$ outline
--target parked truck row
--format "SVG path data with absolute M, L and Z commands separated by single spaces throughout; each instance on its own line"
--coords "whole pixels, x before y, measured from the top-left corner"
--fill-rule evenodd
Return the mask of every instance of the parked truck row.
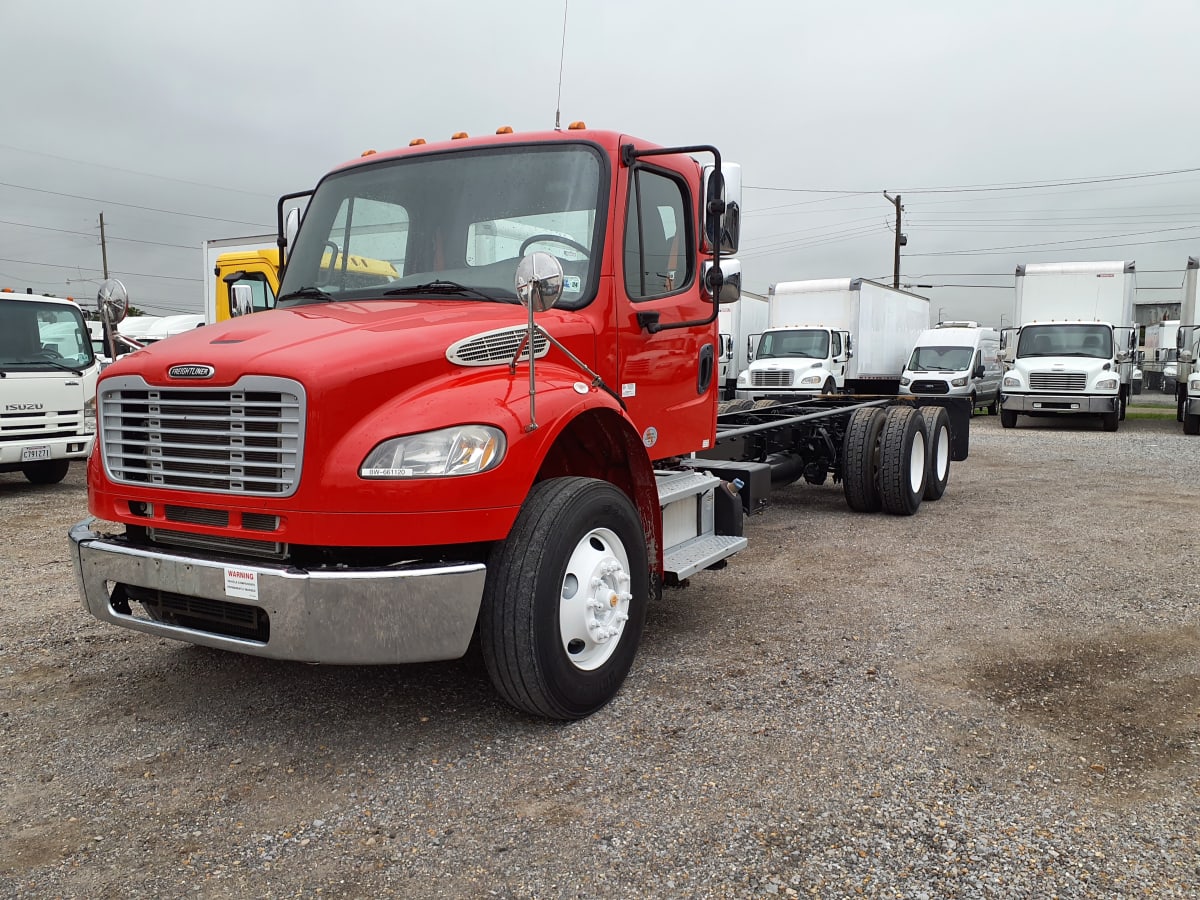
M 852 509 L 908 515 L 946 490 L 951 462 L 968 455 L 970 410 L 965 399 L 806 391 L 803 372 L 789 393 L 721 401 L 723 341 L 721 308 L 739 302 L 740 171 L 711 146 L 666 147 L 577 124 L 564 131 L 454 139 L 365 156 L 333 169 L 311 190 L 278 201 L 278 287 L 273 310 L 218 320 L 125 357 L 101 373 L 97 390 L 100 438 L 88 466 L 88 507 L 92 516 L 69 532 L 85 608 L 102 620 L 146 633 L 266 657 L 344 665 L 455 659 L 476 640 L 493 684 L 505 701 L 529 713 L 563 719 L 587 716 L 613 698 L 630 668 L 650 604 L 669 586 L 722 563 L 747 545 L 742 517 L 763 507 L 781 484 L 839 482 Z M 871 289 L 834 318 L 794 314 L 768 325 L 820 329 L 828 341 L 808 364 L 843 365 L 839 390 L 876 370 L 849 367 L 853 329 L 927 317 L 927 302 L 907 295 L 894 311 Z M 224 277 L 234 309 L 253 308 L 247 266 Z M 898 379 L 911 342 L 887 369 Z M 373 260 L 376 271 L 355 272 L 355 259 Z

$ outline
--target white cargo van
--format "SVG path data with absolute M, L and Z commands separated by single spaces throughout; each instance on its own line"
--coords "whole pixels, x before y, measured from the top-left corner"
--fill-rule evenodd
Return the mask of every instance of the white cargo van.
M 973 408 L 985 407 L 989 415 L 997 414 L 1003 369 L 999 356 L 999 334 L 995 329 L 983 327 L 972 321 L 940 322 L 936 327 L 923 331 L 917 339 L 900 380 L 901 390 L 919 396 L 939 396 L 944 395 L 970 397 Z

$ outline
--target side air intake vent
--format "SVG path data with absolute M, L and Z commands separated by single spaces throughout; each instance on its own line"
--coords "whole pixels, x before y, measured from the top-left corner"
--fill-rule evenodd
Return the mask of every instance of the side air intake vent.
M 465 338 L 451 345 L 446 352 L 447 359 L 452 363 L 462 366 L 481 366 L 510 363 L 527 335 L 527 328 L 523 326 L 517 326 L 487 332 Z M 535 357 L 540 359 L 548 353 L 549 341 L 539 332 L 535 336 Z M 520 356 L 520 360 L 529 360 L 528 347 L 524 347 Z

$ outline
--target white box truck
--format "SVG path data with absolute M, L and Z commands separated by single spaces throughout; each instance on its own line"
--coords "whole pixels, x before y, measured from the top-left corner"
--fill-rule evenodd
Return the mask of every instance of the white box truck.
M 898 394 L 901 374 L 916 339 L 929 324 L 929 299 L 863 278 L 840 278 L 776 283 L 770 287 L 768 297 L 768 326 L 759 340 L 749 367 L 738 377 L 736 398 L 753 400 L 822 393 Z
M 753 343 L 767 326 L 768 304 L 766 297 L 743 290 L 741 297 L 736 303 L 720 305 L 718 313 L 719 346 L 718 373 L 722 400 L 734 399 L 737 379 L 749 366 L 752 357 Z
M 0 431 L 0 472 L 20 472 L 33 484 L 54 484 L 64 479 L 73 460 L 87 460 L 95 440 L 95 392 L 100 363 L 94 352 L 88 326 L 74 300 L 0 291 L 0 410 L 3 414 L 3 427 Z
M 1181 296 L 1180 324 L 1177 330 L 1176 389 L 1177 417 L 1183 424 L 1183 432 L 1188 435 L 1200 435 L 1200 322 L 1197 317 L 1197 283 L 1200 276 L 1200 259 L 1189 257 L 1186 265 Z
M 1007 368 L 1001 387 L 1001 425 L 1006 428 L 1016 427 L 1018 416 L 1099 415 L 1106 431 L 1117 431 L 1130 395 L 1137 330 L 1133 316 L 1136 286 L 1134 262 L 1119 262 L 1029 264 L 1016 267 L 1015 315 L 1018 326 L 1002 330 L 1002 351 Z

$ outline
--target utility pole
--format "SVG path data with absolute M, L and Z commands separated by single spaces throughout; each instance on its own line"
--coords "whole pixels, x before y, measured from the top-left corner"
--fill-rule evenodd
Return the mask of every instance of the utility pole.
M 101 243 L 102 255 L 103 275 L 106 280 L 109 277 L 108 272 L 105 233 L 103 211 L 99 216 Z
M 887 191 L 883 191 L 885 198 L 894 205 L 896 215 L 894 261 L 894 276 L 893 287 L 898 289 L 900 277 L 900 248 L 907 243 L 906 238 L 902 233 L 902 214 L 901 195 L 898 194 L 894 197 L 890 196 Z

